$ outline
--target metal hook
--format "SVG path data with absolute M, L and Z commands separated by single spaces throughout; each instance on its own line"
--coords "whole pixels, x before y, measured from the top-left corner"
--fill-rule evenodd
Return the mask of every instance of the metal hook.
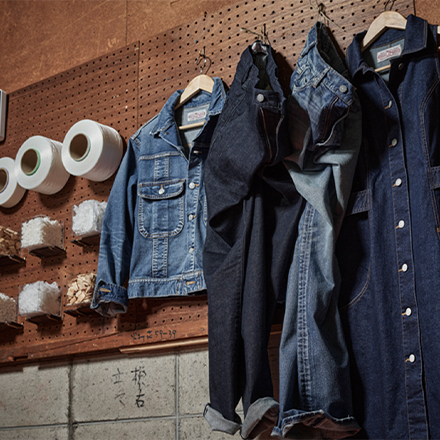
M 240 28 L 240 31 L 256 35 L 263 43 L 263 44 L 270 45 L 270 43 L 266 30 L 266 24 L 264 24 L 259 33 L 246 28 Z
M 386 0 L 384 3 L 384 11 L 388 10 L 387 9 L 387 6 L 390 5 L 390 10 L 389 8 L 390 12 L 393 8 L 395 1 L 396 0 Z M 376 2 L 378 3 L 381 1 L 379 0 Z
M 210 63 L 207 70 L 209 69 L 211 62 L 210 58 L 206 56 L 205 51 L 205 47 L 203 47 L 203 53 L 200 49 L 199 51 L 199 55 L 196 60 L 195 63 L 198 66 L 201 60 L 201 57 L 203 57 L 203 61 L 204 61 L 202 68 L 201 66 L 200 74 L 202 74 L 204 69 L 205 69 L 208 59 Z
M 315 0 L 316 6 L 312 5 L 312 0 L 309 0 L 311 8 L 316 10 L 320 16 L 321 16 L 328 22 L 326 23 L 331 22 L 345 32 L 346 30 L 342 28 L 332 19 L 326 14 L 325 10 L 325 6 L 322 2 L 318 4 L 318 0 Z

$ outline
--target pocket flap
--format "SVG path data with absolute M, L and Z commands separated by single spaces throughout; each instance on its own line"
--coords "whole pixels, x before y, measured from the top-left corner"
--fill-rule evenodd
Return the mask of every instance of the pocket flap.
M 431 189 L 436 189 L 440 188 L 440 167 L 438 166 L 436 167 L 434 167 L 430 168 L 430 183 Z
M 183 193 L 185 184 L 185 178 L 180 180 L 162 181 L 140 183 L 138 187 L 138 195 L 146 199 L 155 200 L 159 200 L 172 198 L 177 196 Z
M 368 189 L 362 191 L 351 193 L 346 211 L 346 216 L 353 214 L 369 211 L 370 207 L 370 192 Z

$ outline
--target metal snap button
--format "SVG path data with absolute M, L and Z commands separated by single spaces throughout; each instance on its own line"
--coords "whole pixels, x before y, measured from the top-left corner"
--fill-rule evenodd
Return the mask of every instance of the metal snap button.
M 189 184 L 189 188 L 192 189 L 193 189 L 197 186 L 196 185 L 194 182 L 190 182 Z
M 165 193 L 165 189 L 163 187 L 162 185 L 158 191 L 159 194 L 161 195 Z
M 264 95 L 262 94 L 258 94 L 256 98 L 259 103 L 260 101 L 260 103 L 264 101 L 265 99 Z
M 341 85 L 339 88 L 339 90 L 340 92 L 345 94 L 346 92 L 347 94 L 348 88 L 346 85 Z

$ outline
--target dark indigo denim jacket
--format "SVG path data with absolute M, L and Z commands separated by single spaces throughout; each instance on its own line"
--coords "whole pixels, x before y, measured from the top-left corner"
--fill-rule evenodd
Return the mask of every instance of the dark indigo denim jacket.
M 364 429 L 359 437 L 377 439 L 440 439 L 440 325 L 440 67 L 438 57 L 436 28 L 420 18 L 409 15 L 405 31 L 389 29 L 365 51 L 360 50 L 364 33 L 357 35 L 347 51 L 349 70 L 361 102 L 363 119 L 363 142 L 354 179 L 352 199 L 338 239 L 338 259 L 341 268 L 342 282 L 340 302 L 350 353 L 355 417 Z M 391 63 L 389 71 L 377 72 L 373 69 Z
M 127 151 L 121 164 L 110 194 L 102 228 L 96 286 L 91 307 L 97 309 L 101 314 L 110 316 L 127 311 L 129 298 L 188 295 L 206 289 L 202 266 L 203 247 L 206 234 L 207 211 L 204 184 L 204 166 L 208 154 L 212 133 L 223 107 L 226 94 L 220 79 L 216 77 L 212 94 L 202 91 L 185 104 L 179 113 L 206 114 L 207 121 L 197 136 L 184 146 L 182 140 L 187 134 L 179 132 L 174 108 L 183 90 L 176 91 L 169 99 L 159 114 L 139 129 L 129 140 Z M 128 288 L 124 285 L 128 278 Z
M 304 204 L 282 162 L 291 151 L 286 122 L 286 101 L 276 75 L 277 69 L 271 47 L 257 42 L 243 52 L 223 110 L 213 136 L 212 147 L 207 161 L 205 182 L 208 202 L 208 224 L 204 255 L 204 269 L 208 288 L 210 404 L 206 406 L 205 416 L 212 428 L 232 434 L 240 429 L 243 438 L 253 438 L 277 422 L 278 404 L 274 399 L 267 348 L 276 303 L 284 299 L 288 271 L 297 234 L 297 223 Z M 245 417 L 243 425 L 236 412 L 236 406 L 242 398 Z
M 300 433 L 308 438 L 343 438 L 354 434 L 360 429 L 353 417 L 351 385 L 348 354 L 338 308 L 340 281 L 338 262 L 335 255 L 335 245 L 347 205 L 361 141 L 361 114 L 359 101 L 354 88 L 348 80 L 348 72 L 321 22 L 317 22 L 310 32 L 291 78 L 292 95 L 289 110 L 289 129 L 295 153 L 284 160 L 297 189 L 307 202 L 299 224 L 299 230 L 287 288 L 284 320 L 280 348 L 280 409 L 279 422 L 273 433 L 284 437 L 291 430 L 290 436 Z

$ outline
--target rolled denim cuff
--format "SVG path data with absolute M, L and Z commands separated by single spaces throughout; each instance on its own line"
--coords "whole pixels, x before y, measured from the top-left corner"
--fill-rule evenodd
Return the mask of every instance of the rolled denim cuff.
M 266 397 L 258 400 L 251 404 L 248 410 L 242 426 L 241 435 L 243 439 L 254 439 L 260 434 L 276 424 L 278 419 L 279 405 L 277 401 L 271 397 Z
M 302 439 L 325 438 L 330 439 L 339 439 L 349 437 L 354 435 L 362 429 L 351 415 L 344 418 L 335 418 L 321 410 L 313 411 L 306 411 L 292 410 L 280 415 L 280 419 L 277 426 L 273 429 L 272 436 L 278 435 L 284 439 L 289 430 L 291 433 L 289 439 L 293 435 L 295 438 Z
M 101 280 L 96 285 L 92 302 L 90 308 L 95 310 L 103 316 L 108 317 L 112 317 L 118 314 L 125 313 L 128 308 L 128 300 L 127 289 L 118 285 L 107 283 Z
M 214 409 L 208 404 L 206 404 L 204 412 L 204 417 L 207 421 L 211 427 L 212 431 L 219 431 L 224 432 L 228 434 L 233 435 L 240 429 L 241 425 L 242 424 L 235 421 L 231 421 L 223 417 L 221 413 Z

